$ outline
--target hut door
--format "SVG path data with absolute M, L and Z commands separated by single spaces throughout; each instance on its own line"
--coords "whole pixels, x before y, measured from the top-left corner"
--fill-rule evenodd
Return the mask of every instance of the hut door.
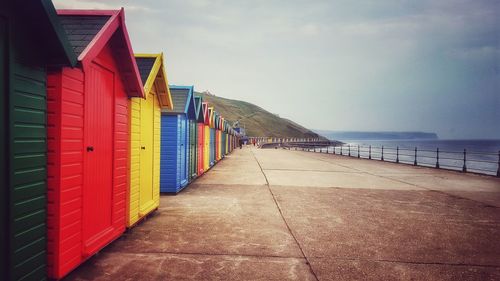
M 192 120 L 191 119 L 189 124 L 190 126 L 190 138 L 189 140 L 190 144 L 189 148 L 190 152 L 189 174 L 189 178 L 193 177 L 194 172 L 196 163 L 195 164 L 196 158 L 196 152 L 194 144 L 195 139 L 196 135 L 195 132 L 195 122 Z
M 113 192 L 113 163 L 114 103 L 114 73 L 98 64 L 92 63 L 87 71 L 86 79 L 85 106 L 85 145 L 84 150 L 85 156 L 83 202 L 83 232 L 84 254 L 89 254 L 98 249 L 104 241 L 108 241 L 112 234 Z
M 187 159 L 186 155 L 187 149 L 187 143 L 186 139 L 187 137 L 186 118 L 184 115 L 180 115 L 180 146 L 181 144 L 180 151 L 180 176 L 181 186 L 184 185 L 187 180 L 187 170 L 186 172 L 187 165 L 186 167 Z
M 154 100 L 156 97 L 151 93 L 149 93 L 146 99 L 141 100 L 141 137 L 140 172 L 140 191 L 139 195 L 140 199 L 140 213 L 146 213 L 153 204 L 153 161 L 154 146 L 153 144 L 154 136 Z

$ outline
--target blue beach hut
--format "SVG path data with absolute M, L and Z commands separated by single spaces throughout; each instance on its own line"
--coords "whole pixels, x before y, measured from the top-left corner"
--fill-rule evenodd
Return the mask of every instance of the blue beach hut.
M 209 154 L 210 162 L 210 166 L 213 166 L 215 163 L 215 119 L 214 112 L 215 114 L 213 107 L 209 107 L 210 125 L 210 139 L 209 148 L 210 152 Z
M 169 86 L 173 105 L 173 109 L 162 109 L 161 128 L 161 149 L 160 172 L 160 192 L 177 193 L 187 186 L 189 177 L 189 119 L 196 118 L 195 101 L 194 99 L 193 86 Z

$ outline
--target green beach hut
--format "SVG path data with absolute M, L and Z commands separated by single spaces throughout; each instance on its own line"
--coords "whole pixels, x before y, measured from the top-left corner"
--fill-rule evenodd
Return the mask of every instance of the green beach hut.
M 2 280 L 46 280 L 46 233 L 47 145 L 46 134 L 47 107 L 46 68 L 67 65 L 75 66 L 76 57 L 69 45 L 65 34 L 58 20 L 54 6 L 50 0 L 33 0 L 15 1 L 0 1 L 0 148 L 0 276 Z

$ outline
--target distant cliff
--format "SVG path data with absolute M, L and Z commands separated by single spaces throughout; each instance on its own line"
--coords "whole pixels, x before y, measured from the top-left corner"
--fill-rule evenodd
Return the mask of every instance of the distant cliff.
M 241 126 L 246 127 L 246 134 L 249 136 L 286 137 L 311 138 L 321 137 L 318 134 L 292 121 L 284 118 L 281 118 L 277 115 L 269 112 L 256 105 L 243 101 L 228 99 L 216 96 L 206 92 L 202 93 L 194 93 L 203 97 L 204 101 L 208 102 L 214 107 L 216 111 L 220 112 L 225 119 L 231 122 L 239 121 Z
M 314 130 L 319 134 L 324 136 L 332 140 L 409 140 L 426 139 L 430 139 L 434 140 L 439 138 L 436 133 L 422 132 L 374 132 L 352 131 L 336 131 L 318 130 Z

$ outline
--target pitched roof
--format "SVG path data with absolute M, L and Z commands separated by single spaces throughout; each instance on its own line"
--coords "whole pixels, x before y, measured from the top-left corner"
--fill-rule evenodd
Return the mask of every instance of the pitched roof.
M 215 126 L 214 112 L 214 108 L 212 107 L 208 107 L 209 124 L 210 128 L 214 128 Z
M 120 74 L 124 83 L 127 94 L 131 97 L 144 97 L 144 90 L 133 53 L 125 22 L 124 9 L 119 10 L 58 10 L 57 13 L 74 51 L 77 55 L 79 60 L 84 66 L 93 60 L 102 50 L 108 44 L 112 44 L 113 52 L 116 57 L 117 64 L 120 69 Z
M 214 126 L 216 129 L 220 129 L 220 116 L 218 112 L 214 111 Z
M 189 119 L 196 119 L 196 113 L 194 97 L 193 93 L 194 87 L 192 86 L 169 86 L 173 104 L 173 109 L 162 109 L 162 113 L 171 114 L 187 114 Z
M 72 45 L 73 50 L 78 57 L 85 49 L 95 37 L 100 30 L 101 30 L 111 17 L 111 15 L 60 15 L 59 18 L 64 29 L 68 37 L 71 47 Z
M 150 74 L 156 59 L 155 57 L 139 57 L 135 54 L 136 60 L 136 61 L 139 71 L 142 83 L 145 85 L 148 78 Z
M 135 57 L 141 78 L 142 82 L 144 86 L 144 92 L 148 93 L 154 88 L 156 92 L 157 97 L 162 108 L 173 109 L 173 104 L 164 65 L 163 54 L 162 53 L 158 54 L 135 54 Z
M 196 114 L 197 118 L 197 122 L 204 123 L 204 114 L 202 106 L 203 100 L 204 99 L 200 96 L 195 96 Z
M 202 102 L 202 108 L 204 117 L 204 121 L 205 125 L 209 125 L 210 123 L 209 118 L 208 103 L 206 102 Z
M 35 39 L 37 43 L 36 47 L 44 52 L 45 62 L 49 65 L 67 65 L 74 66 L 76 63 L 76 56 L 71 47 L 65 32 L 62 27 L 53 4 L 51 0 L 30 0 L 26 1 L 8 1 L 7 6 L 13 5 L 15 16 L 20 18 L 22 23 Z

